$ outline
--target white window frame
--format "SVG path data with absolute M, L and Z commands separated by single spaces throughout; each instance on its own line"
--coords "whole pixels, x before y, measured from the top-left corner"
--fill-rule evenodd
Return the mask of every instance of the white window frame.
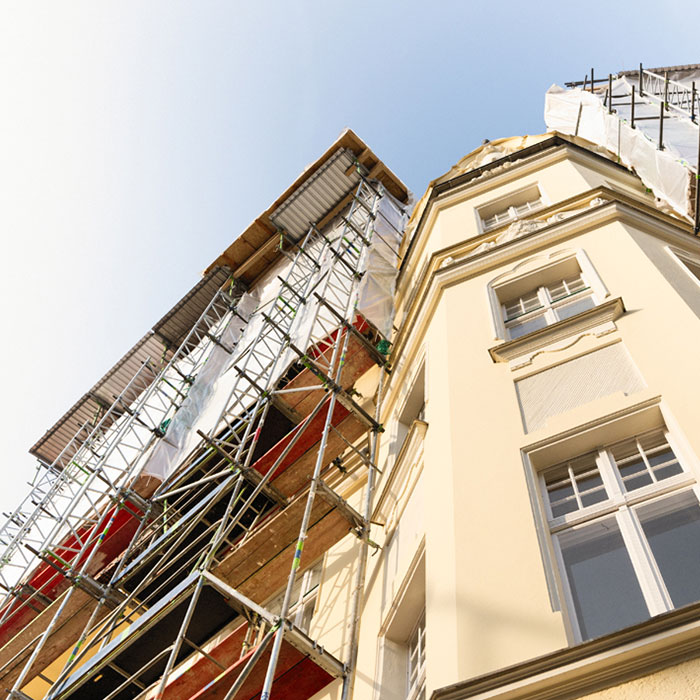
M 535 292 L 540 305 L 536 308 L 526 312 L 523 308 L 523 313 L 508 317 L 507 304 L 501 304 L 504 325 L 509 337 L 513 339 L 529 333 L 514 336 L 511 329 L 528 322 L 542 317 L 547 327 L 569 316 L 562 315 L 561 310 L 570 304 L 586 298 L 591 297 L 594 306 L 599 305 L 592 290 L 581 272 L 577 279 L 581 279 L 584 287 L 571 292 L 565 278 L 556 281 L 562 283 L 567 292 L 564 296 L 553 298 L 550 290 L 551 284 L 546 284 L 536 287 Z
M 487 295 L 491 316 L 493 333 L 496 340 L 510 340 L 511 336 L 508 330 L 504 305 L 501 301 L 505 295 L 505 289 L 515 282 L 520 282 L 530 277 L 534 278 L 531 290 L 540 289 L 544 286 L 536 279 L 549 269 L 566 265 L 574 260 L 577 264 L 587 289 L 585 295 L 581 293 L 580 298 L 590 294 L 596 307 L 611 295 L 583 249 L 556 251 L 546 256 L 537 255 L 519 262 L 514 268 L 499 275 L 487 283 Z M 551 302 L 543 289 L 542 308 L 537 310 L 538 313 L 546 313 L 547 327 L 560 320 L 555 313 L 557 308 L 573 301 L 577 295 L 568 296 Z M 532 317 L 537 315 L 533 310 Z
M 670 501 L 676 496 L 692 492 L 700 505 L 700 486 L 697 481 L 693 461 L 687 459 L 681 444 L 665 425 L 638 435 L 628 435 L 597 448 L 596 463 L 608 496 L 605 500 L 558 517 L 552 515 L 545 481 L 547 472 L 561 463 L 537 471 L 537 485 L 542 512 L 554 560 L 555 578 L 564 604 L 563 608 L 567 629 L 574 643 L 585 641 L 576 614 L 574 599 L 567 576 L 559 536 L 590 524 L 614 518 L 618 527 L 649 613 L 650 617 L 672 610 L 674 607 L 643 530 L 637 513 L 639 509 L 655 503 L 663 507 L 664 501 Z M 611 448 L 633 437 L 641 437 L 657 431 L 662 432 L 682 469 L 681 473 L 629 492 L 624 491 L 620 474 L 611 456 Z M 572 455 L 571 459 L 576 459 L 577 455 Z
M 320 559 L 298 576 L 295 585 L 299 591 L 297 598 L 290 601 L 289 620 L 302 631 L 308 633 L 311 621 L 314 614 L 322 579 L 324 559 Z M 271 612 L 280 612 L 285 593 L 283 591 L 271 599 L 266 606 Z M 309 613 L 308 625 L 304 626 L 304 618 Z M 316 575 L 319 579 L 314 582 Z
M 483 234 L 497 229 L 504 225 L 527 217 L 550 204 L 539 182 L 533 182 L 507 194 L 485 203 L 474 209 L 477 220 L 478 230 Z M 536 190 L 538 195 L 537 199 L 527 199 L 519 204 L 513 204 L 520 200 L 523 195 L 526 195 Z M 494 222 L 487 224 L 488 220 L 495 216 L 499 218 Z M 523 207 L 527 207 L 524 211 L 520 211 Z M 494 213 L 485 214 L 486 211 Z
M 417 353 L 416 360 L 411 363 L 412 367 L 402 382 L 403 393 L 397 401 L 392 413 L 389 434 L 389 442 L 391 446 L 384 465 L 385 469 L 394 464 L 402 448 L 410 434 L 412 426 L 416 419 L 424 421 L 428 404 L 428 384 L 427 380 L 428 374 L 427 358 L 424 348 Z M 422 402 L 409 422 L 406 417 L 410 410 L 410 403 L 422 392 Z
M 377 660 L 375 691 L 372 696 L 374 700 L 406 700 L 420 694 L 420 684 L 414 694 L 408 694 L 416 689 L 409 688 L 409 669 L 410 643 L 420 622 L 426 620 L 425 544 L 423 539 L 413 557 L 381 624 L 377 640 Z M 426 664 L 423 664 L 422 675 L 427 676 Z M 422 641 L 425 649 L 426 636 L 424 629 Z M 385 559 L 385 567 L 389 566 L 388 560 Z
M 689 252 L 666 246 L 666 249 L 669 254 L 681 268 L 692 280 L 696 285 L 700 286 L 700 278 L 691 271 L 686 263 L 689 263 L 700 268 L 700 257 Z
M 426 633 L 425 622 L 426 612 L 424 607 L 415 626 L 406 643 L 407 659 L 407 683 L 406 700 L 417 700 L 425 697 L 426 681 Z

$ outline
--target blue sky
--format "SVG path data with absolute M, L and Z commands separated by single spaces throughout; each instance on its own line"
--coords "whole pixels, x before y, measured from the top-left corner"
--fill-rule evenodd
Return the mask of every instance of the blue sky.
M 3 447 L 0 513 L 14 506 L 34 468 L 26 449 L 197 281 L 199 273 L 348 125 L 420 196 L 430 180 L 487 138 L 542 132 L 544 91 L 552 84 L 580 78 L 593 66 L 599 76 L 624 68 L 700 62 L 695 46 L 700 7 L 695 3 L 590 3 L 314 1 L 276 2 L 87 1 L 33 2 L 6 0 L 0 4 L 0 198 L 3 403 L 0 407 L 0 437 Z

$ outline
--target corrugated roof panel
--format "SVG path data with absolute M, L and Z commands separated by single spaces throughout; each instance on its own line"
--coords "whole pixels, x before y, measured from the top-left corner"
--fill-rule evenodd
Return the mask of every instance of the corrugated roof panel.
M 315 174 L 275 209 L 270 216 L 270 220 L 278 227 L 285 230 L 292 238 L 298 240 L 306 233 L 310 225 L 323 219 L 347 194 L 353 190 L 359 181 L 359 175 L 353 170 L 346 176 L 348 170 L 353 165 L 354 159 L 353 153 L 346 149 L 339 149 Z
M 146 360 L 150 359 L 156 366 L 168 361 L 187 335 L 217 291 L 227 280 L 229 273 L 225 268 L 214 268 L 199 282 L 162 318 L 156 323 L 151 331 L 144 336 L 88 391 L 29 449 L 30 454 L 51 465 L 70 442 L 84 423 L 101 415 L 101 401 L 110 404 L 119 396 Z M 145 387 L 142 385 L 127 397 L 129 401 L 134 401 Z M 169 345 L 165 348 L 164 339 L 168 339 Z

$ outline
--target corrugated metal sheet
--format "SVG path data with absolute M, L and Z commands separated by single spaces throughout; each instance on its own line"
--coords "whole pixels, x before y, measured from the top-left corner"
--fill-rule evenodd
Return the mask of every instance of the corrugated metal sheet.
M 531 432 L 543 426 L 549 418 L 595 400 L 619 391 L 630 394 L 645 388 L 645 382 L 622 343 L 616 343 L 523 379 L 515 383 L 516 391 L 521 410 L 525 432 Z
M 198 319 L 218 289 L 222 286 L 229 276 L 228 269 L 214 268 L 200 281 L 87 392 L 29 449 L 30 454 L 49 464 L 53 462 L 85 423 L 99 417 L 103 409 L 110 406 L 114 400 L 125 388 L 148 358 L 157 366 L 167 363 Z M 128 404 L 136 399 L 141 391 L 125 397 Z M 151 381 L 156 377 L 156 372 L 150 372 Z M 140 390 L 146 387 L 141 385 Z
M 338 149 L 320 169 L 300 187 L 296 190 L 271 213 L 270 220 L 278 227 L 284 230 L 296 241 L 305 235 L 312 223 L 317 223 L 337 205 L 346 195 L 356 188 L 361 177 L 353 170 L 349 175 L 345 174 L 354 163 L 354 155 L 348 149 Z
M 57 421 L 31 449 L 30 453 L 51 464 L 84 422 L 94 419 L 104 405 L 110 405 L 147 358 L 167 361 L 196 321 L 216 291 L 227 278 L 229 270 L 235 270 L 257 253 L 272 238 L 277 239 L 275 227 L 282 228 L 295 239 L 302 238 L 311 224 L 320 221 L 349 193 L 355 189 L 360 177 L 351 167 L 356 158 L 360 158 L 366 168 L 371 168 L 392 194 L 404 202 L 408 195 L 405 186 L 384 164 L 380 163 L 364 142 L 348 128 L 319 159 L 308 167 L 274 204 L 248 227 L 207 270 L 205 278 L 162 319 L 89 391 Z M 240 277 L 249 284 L 277 258 L 278 249 L 272 248 L 268 253 L 259 256 Z M 167 348 L 164 354 L 163 341 Z

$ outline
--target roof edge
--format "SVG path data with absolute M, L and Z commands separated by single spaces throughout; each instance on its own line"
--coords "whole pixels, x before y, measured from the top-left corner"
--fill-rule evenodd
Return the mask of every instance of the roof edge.
M 265 256 L 271 240 L 279 234 L 270 217 L 272 213 L 299 188 L 313 176 L 339 149 L 346 149 L 352 152 L 360 163 L 369 171 L 370 177 L 378 179 L 394 197 L 403 202 L 407 201 L 409 194 L 408 188 L 388 166 L 380 160 L 363 140 L 351 128 L 346 128 L 332 144 L 317 159 L 307 166 L 291 185 L 234 240 L 205 270 L 204 275 L 217 266 L 229 266 L 235 274 L 235 269 L 243 267 L 254 255 Z

